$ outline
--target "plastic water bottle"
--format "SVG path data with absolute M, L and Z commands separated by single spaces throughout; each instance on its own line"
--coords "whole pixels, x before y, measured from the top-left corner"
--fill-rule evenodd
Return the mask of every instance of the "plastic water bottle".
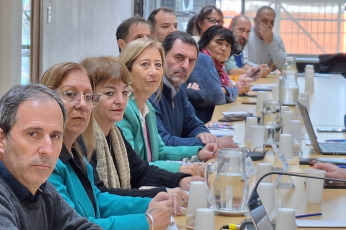
M 285 105 L 285 104 L 290 105 L 294 105 L 297 103 L 299 94 L 299 88 L 297 82 L 297 77 L 298 75 L 294 57 L 286 57 L 285 60 L 285 64 L 283 73 L 280 77 L 279 82 L 279 98 L 282 104 Z

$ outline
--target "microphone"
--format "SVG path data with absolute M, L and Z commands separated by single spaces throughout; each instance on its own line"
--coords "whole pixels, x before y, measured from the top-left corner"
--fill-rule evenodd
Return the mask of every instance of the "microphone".
M 283 175 L 297 177 L 316 179 L 341 182 L 346 182 L 346 180 L 342 179 L 323 177 L 309 176 L 305 174 L 291 173 L 282 172 L 278 171 L 273 171 L 263 175 L 263 176 L 259 178 L 252 191 L 248 200 L 247 205 L 251 217 L 253 222 L 256 227 L 257 230 L 274 230 L 275 228 L 270 221 L 270 219 L 268 215 L 265 210 L 257 191 L 257 189 L 260 183 L 266 176 L 273 175 Z

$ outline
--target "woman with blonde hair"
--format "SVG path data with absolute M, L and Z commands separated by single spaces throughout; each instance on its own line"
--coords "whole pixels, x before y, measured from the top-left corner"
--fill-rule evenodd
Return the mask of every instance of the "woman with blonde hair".
M 158 132 L 155 111 L 153 107 L 148 100 L 153 93 L 162 87 L 163 82 L 164 66 L 165 59 L 164 55 L 164 51 L 160 43 L 149 39 L 138 39 L 128 44 L 118 58 L 124 62 L 132 77 L 132 81 L 133 95 L 131 95 L 123 120 L 117 123 L 122 130 L 126 139 L 132 146 L 140 158 L 160 167 L 172 172 L 184 172 L 193 175 L 203 175 L 203 168 L 195 164 L 185 165 L 181 165 L 181 160 L 186 157 L 190 158 L 196 154 L 200 160 L 205 161 L 215 157 L 216 155 L 216 144 L 208 144 L 203 148 L 199 146 L 180 146 L 176 147 L 170 146 L 165 146 Z
M 41 83 L 58 91 L 63 102 L 67 110 L 67 119 L 63 139 L 63 144 L 60 155 L 49 181 L 57 190 L 67 203 L 77 211 L 82 216 L 106 229 L 166 229 L 170 222 L 170 218 L 172 211 L 172 201 L 166 193 L 160 193 L 152 199 L 146 198 L 122 197 L 105 192 L 101 192 L 94 184 L 93 172 L 92 167 L 87 161 L 86 156 L 87 150 L 81 135 L 86 129 L 89 124 L 92 109 L 99 101 L 100 95 L 94 94 L 92 88 L 89 75 L 85 68 L 79 64 L 70 62 L 66 62 L 60 64 L 54 65 L 45 72 L 42 78 Z

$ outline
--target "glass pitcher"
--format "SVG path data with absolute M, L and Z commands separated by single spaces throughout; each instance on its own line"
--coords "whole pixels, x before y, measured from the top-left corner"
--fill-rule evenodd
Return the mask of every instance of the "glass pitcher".
M 215 210 L 221 214 L 224 213 L 244 213 L 246 210 L 246 203 L 248 195 L 249 186 L 245 171 L 245 159 L 246 153 L 242 152 L 238 149 L 220 149 L 218 153 L 218 167 L 217 172 L 212 190 L 212 193 L 214 197 L 215 205 Z
M 265 140 L 265 144 L 270 144 L 272 140 L 270 139 L 272 138 L 274 142 L 278 142 L 282 127 L 281 105 L 280 101 L 268 100 L 263 102 L 263 109 L 261 115 L 260 124 L 266 127 Z
M 283 73 L 280 77 L 279 82 L 279 97 L 282 104 L 293 105 L 295 105 L 297 102 L 299 94 L 299 88 L 297 82 L 297 78 L 298 74 L 296 66 L 294 57 L 286 57 L 285 59 L 285 63 Z

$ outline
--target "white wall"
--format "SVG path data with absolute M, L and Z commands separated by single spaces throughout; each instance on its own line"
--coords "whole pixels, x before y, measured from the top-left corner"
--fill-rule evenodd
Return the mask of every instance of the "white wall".
M 73 61 L 78 62 L 87 56 L 108 55 L 118 56 L 118 49 L 115 37 L 115 32 L 118 25 L 126 18 L 133 16 L 134 0 L 127 1 L 121 0 L 42 0 L 42 5 L 41 50 L 41 59 L 40 76 L 49 67 L 54 64 L 65 61 Z M 20 84 L 21 64 L 21 32 L 22 10 L 22 0 L 0 0 L 0 96 L 7 92 L 10 88 L 16 84 Z M 47 7 L 52 6 L 52 19 L 51 24 L 47 23 Z
M 22 4 L 22 0 L 0 0 L 0 97 L 6 92 L 13 86 L 20 83 L 21 65 L 21 24 Z
M 70 61 L 79 62 L 84 58 L 89 56 L 108 55 L 118 56 L 118 48 L 116 42 L 115 34 L 117 26 L 126 18 L 133 16 L 134 1 L 112 0 L 43 0 L 42 12 L 42 45 L 41 74 L 52 65 L 64 61 Z M 47 14 L 48 7 L 51 7 L 52 14 L 51 23 L 48 23 Z

